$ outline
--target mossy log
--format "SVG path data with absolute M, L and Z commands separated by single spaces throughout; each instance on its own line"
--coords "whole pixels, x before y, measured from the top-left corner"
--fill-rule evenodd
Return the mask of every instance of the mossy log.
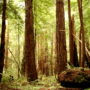
M 60 74 L 58 79 L 62 86 L 66 87 L 75 88 L 89 88 L 90 86 L 90 70 L 80 69 L 71 69 L 67 70 L 63 72 Z

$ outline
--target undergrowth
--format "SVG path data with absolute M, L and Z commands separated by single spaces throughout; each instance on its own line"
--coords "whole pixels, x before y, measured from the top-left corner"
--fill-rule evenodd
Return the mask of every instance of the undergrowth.
M 39 79 L 35 80 L 37 81 L 27 82 L 26 78 L 22 77 L 18 79 L 10 80 L 9 81 L 9 76 L 6 77 L 4 77 L 2 81 L 2 83 L 4 83 L 8 85 L 10 87 L 17 89 L 17 88 L 23 90 L 39 90 L 40 88 L 44 88 L 52 90 L 54 90 L 58 88 L 60 88 L 60 84 L 58 84 L 54 76 L 48 76 L 50 77 L 43 76 L 39 76 Z
M 18 78 L 13 77 L 13 80 L 12 77 L 10 75 L 4 74 L 2 79 L 2 83 L 12 88 L 23 90 L 41 90 L 39 89 L 44 88 L 48 90 L 58 90 L 58 88 L 62 87 L 60 85 L 56 80 L 55 76 L 51 76 L 45 77 L 47 76 L 40 75 L 36 81 L 28 82 L 27 81 L 25 77 L 21 77 L 17 79 Z M 90 89 L 84 89 L 86 90 L 90 90 Z

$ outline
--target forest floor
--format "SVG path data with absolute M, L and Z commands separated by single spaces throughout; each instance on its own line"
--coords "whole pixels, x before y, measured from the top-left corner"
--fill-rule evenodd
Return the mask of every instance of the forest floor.
M 60 88 L 62 88 L 59 83 L 57 83 L 55 76 L 51 76 L 47 77 L 43 76 L 41 77 L 36 81 L 35 81 L 28 83 L 25 79 L 21 78 L 16 80 L 10 81 L 5 81 L 0 84 L 0 90 L 60 90 Z M 90 89 L 84 89 L 86 90 L 90 90 Z
M 41 76 L 38 80 L 28 83 L 24 78 L 16 79 L 18 80 L 7 81 L 3 81 L 0 85 L 0 90 L 58 90 L 56 89 L 60 88 L 60 84 L 58 84 L 55 78 L 55 76 L 48 76 L 50 77 Z

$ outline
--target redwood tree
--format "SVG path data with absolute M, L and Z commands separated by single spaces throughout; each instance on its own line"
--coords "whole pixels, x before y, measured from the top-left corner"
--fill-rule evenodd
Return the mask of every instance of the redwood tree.
M 69 41 L 70 55 L 70 64 L 72 64 L 74 66 L 78 66 L 78 62 L 77 51 L 75 40 L 75 36 L 74 38 L 75 33 L 74 28 L 75 30 L 74 25 L 74 16 L 71 17 L 71 2 L 72 1 L 68 0 L 68 11 L 69 25 Z
M 79 52 L 80 62 L 80 66 L 83 67 L 84 67 L 85 57 L 85 46 L 84 33 L 84 29 L 83 16 L 82 4 L 82 0 L 77 0 L 78 4 L 79 15 L 80 21 L 80 39 L 82 42 L 83 43 L 79 42 L 80 43 L 79 47 L 80 47 L 79 49 L 80 51 L 79 50 L 80 54 Z
M 25 63 L 24 61 L 25 65 L 24 63 L 25 67 L 24 70 L 25 68 L 25 71 L 27 78 L 28 81 L 33 81 L 37 79 L 37 74 L 35 60 L 35 44 L 34 35 L 33 20 L 33 3 L 32 5 L 33 1 L 34 0 L 25 0 L 25 14 L 26 12 L 25 21 L 25 38 L 24 53 L 24 59 Z
M 73 45 L 74 44 L 73 41 L 74 43 L 73 38 L 72 31 L 71 18 L 71 2 L 72 1 L 68 0 L 68 12 L 69 24 L 69 43 L 70 55 L 70 62 L 73 66 L 74 64 L 74 60 L 73 55 L 74 57 L 74 53 L 73 50 L 74 52 L 73 48 L 74 50 Z
M 61 72 L 66 69 L 67 61 L 67 57 L 66 44 L 65 28 L 65 23 L 64 10 L 64 0 L 56 0 L 56 49 L 57 53 L 56 51 L 57 55 L 57 73 L 59 74 Z
M 72 32 L 71 30 L 72 37 L 71 35 L 72 41 L 72 47 L 73 55 L 71 54 L 73 57 L 72 56 L 73 60 L 73 66 L 78 67 L 79 65 L 78 60 L 78 56 L 77 49 L 76 40 L 75 36 L 76 36 L 75 32 L 75 28 L 74 23 L 75 23 L 74 16 L 74 14 L 71 19 L 71 24 Z
M 0 82 L 2 78 L 3 69 L 4 65 L 5 51 L 5 38 L 6 24 L 6 20 L 5 22 L 6 18 L 6 0 L 3 0 L 3 5 L 2 12 L 3 10 L 2 15 L 2 25 L 1 38 L 0 51 Z

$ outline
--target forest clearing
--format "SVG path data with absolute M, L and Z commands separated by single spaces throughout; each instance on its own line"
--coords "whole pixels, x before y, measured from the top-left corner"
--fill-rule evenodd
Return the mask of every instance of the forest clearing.
M 90 90 L 90 18 L 90 0 L 0 0 L 0 54 L 0 90 Z

